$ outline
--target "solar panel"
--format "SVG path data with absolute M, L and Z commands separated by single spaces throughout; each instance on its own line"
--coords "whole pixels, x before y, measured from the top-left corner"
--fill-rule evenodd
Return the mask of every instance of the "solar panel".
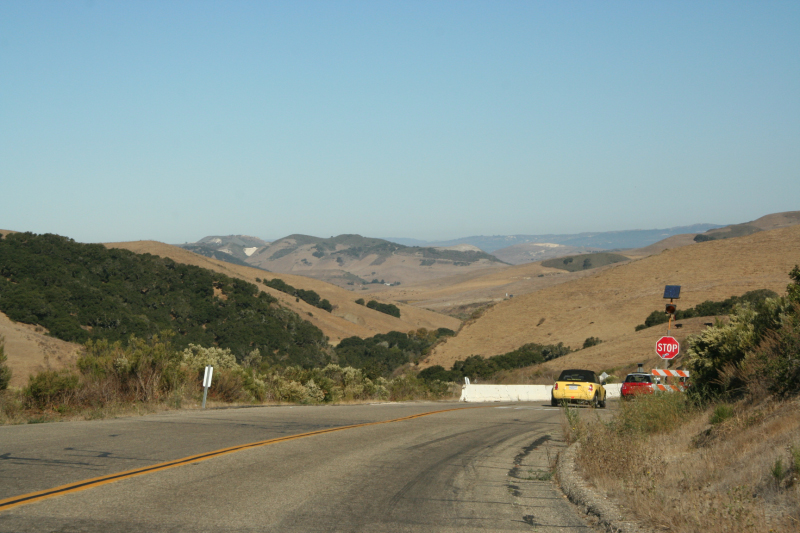
M 680 295 L 681 286 L 673 285 L 666 285 L 663 298 L 675 299 L 679 299 Z

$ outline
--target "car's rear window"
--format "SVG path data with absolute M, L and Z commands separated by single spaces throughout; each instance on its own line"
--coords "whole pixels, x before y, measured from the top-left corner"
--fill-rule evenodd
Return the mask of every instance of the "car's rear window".
M 628 375 L 625 380 L 626 383 L 652 383 L 652 378 L 648 375 Z
M 586 382 L 597 383 L 597 380 L 595 376 L 594 372 L 585 370 L 564 370 L 560 375 L 557 381 L 567 381 Z

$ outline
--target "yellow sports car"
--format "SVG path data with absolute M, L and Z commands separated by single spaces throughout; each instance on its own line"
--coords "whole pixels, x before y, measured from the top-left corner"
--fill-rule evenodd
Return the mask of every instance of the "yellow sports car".
M 561 402 L 587 403 L 594 407 L 606 407 L 606 391 L 600 379 L 598 379 L 594 372 L 587 370 L 571 369 L 562 371 L 552 390 L 551 405 L 556 407 Z

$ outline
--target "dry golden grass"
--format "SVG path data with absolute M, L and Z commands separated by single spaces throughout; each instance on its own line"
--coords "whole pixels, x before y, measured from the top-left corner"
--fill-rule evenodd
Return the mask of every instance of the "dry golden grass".
M 13 322 L 4 314 L 0 312 L 0 338 L 5 338 L 5 352 L 8 357 L 7 363 L 13 374 L 11 379 L 10 386 L 20 388 L 27 384 L 29 375 L 48 369 L 58 369 L 63 368 L 75 362 L 81 349 L 80 345 L 59 340 L 47 335 L 47 331 L 42 327 Z
M 505 268 L 504 263 L 482 259 L 472 263 L 456 265 L 453 261 L 440 260 L 431 265 L 421 266 L 423 256 L 392 254 L 387 257 L 371 254 L 359 259 L 346 255 L 329 255 L 319 258 L 313 255 L 316 250 L 314 245 L 306 244 L 286 255 L 273 260 L 269 258 L 276 252 L 287 247 L 283 246 L 262 249 L 246 260 L 248 263 L 274 272 L 295 274 L 310 277 L 344 286 L 347 281 L 353 279 L 345 273 L 357 276 L 365 280 L 382 279 L 389 283 L 398 282 L 404 285 L 422 282 L 428 280 L 473 272 Z M 347 248 L 341 245 L 336 248 L 342 250 Z
M 739 238 L 701 243 L 670 250 L 622 265 L 615 265 L 587 276 L 498 303 L 489 309 L 477 320 L 464 326 L 458 335 L 437 346 L 422 367 L 439 364 L 449 369 L 453 362 L 473 354 L 490 356 L 508 352 L 528 343 L 551 344 L 561 342 L 578 349 L 587 337 L 599 337 L 605 343 L 558 360 L 554 364 L 590 366 L 597 368 L 640 362 L 642 358 L 653 357 L 653 346 L 658 337 L 667 332 L 657 327 L 634 333 L 634 329 L 654 310 L 663 307 L 663 285 L 674 284 L 683 286 L 679 308 L 689 308 L 707 300 L 720 300 L 752 290 L 766 288 L 783 294 L 789 281 L 788 273 L 794 265 L 800 263 L 800 226 L 791 226 Z
M 394 287 L 370 286 L 369 293 L 374 293 L 391 300 L 410 304 L 448 314 L 460 306 L 484 305 L 505 300 L 507 294 L 518 296 L 539 290 L 593 274 L 593 270 L 571 273 L 557 269 L 543 267 L 540 262 L 482 270 L 411 284 Z
M 663 429 L 648 437 L 619 432 L 611 425 L 596 423 L 585 429 L 586 435 L 578 455 L 579 467 L 590 482 L 607 497 L 621 504 L 629 516 L 659 530 L 681 533 L 710 532 L 739 532 L 800 531 L 800 490 L 797 459 L 800 448 L 800 410 L 796 401 L 782 403 L 766 402 L 760 405 L 741 404 L 734 406 L 732 418 L 712 426 L 709 422 L 712 410 L 682 412 L 683 422 L 665 420 Z M 641 419 L 660 420 L 659 405 L 638 412 Z M 779 477 L 774 474 L 779 460 L 783 470 Z M 647 399 L 652 405 L 659 400 L 651 397 Z M 622 406 L 634 410 L 639 406 Z
M 320 328 L 334 345 L 342 339 L 351 336 L 367 337 L 391 331 L 407 332 L 421 328 L 432 330 L 442 327 L 457 330 L 461 322 L 455 318 L 404 304 L 397 304 L 401 311 L 400 319 L 378 312 L 355 303 L 356 299 L 363 296 L 317 280 L 300 276 L 276 274 L 253 268 L 235 265 L 198 255 L 178 247 L 154 241 L 138 241 L 134 242 L 106 244 L 111 248 L 123 248 L 138 253 L 148 253 L 170 258 L 177 262 L 206 268 L 253 283 L 280 300 L 283 305 L 291 309 Z M 21 387 L 27 384 L 29 375 L 47 369 L 57 370 L 65 367 L 76 360 L 80 346 L 49 337 L 44 328 L 13 322 L 0 312 L 0 335 L 4 336 L 8 364 L 13 373 L 11 387 Z M 298 288 L 313 290 L 331 302 L 334 307 L 332 314 L 256 282 L 256 278 L 271 279 L 277 277 Z M 11 232 L 2 229 L 3 234 Z

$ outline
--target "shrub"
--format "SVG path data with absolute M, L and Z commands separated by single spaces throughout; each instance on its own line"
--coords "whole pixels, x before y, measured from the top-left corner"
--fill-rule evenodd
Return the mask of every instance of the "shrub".
M 57 404 L 63 404 L 68 403 L 79 387 L 79 376 L 68 370 L 56 371 L 47 370 L 30 377 L 28 386 L 24 389 L 24 393 L 29 399 L 33 406 L 42 409 L 50 408 Z
M 664 394 L 639 395 L 634 402 L 621 402 L 619 415 L 614 421 L 614 428 L 617 433 L 635 437 L 668 432 L 684 422 L 687 414 L 694 409 L 694 405 L 686 395 L 681 393 L 662 393 Z
M 206 348 L 195 344 L 190 344 L 182 353 L 182 362 L 194 371 L 198 371 L 202 370 L 209 365 L 216 369 L 229 369 L 240 368 L 230 349 L 226 349 L 215 347 Z
M 392 304 L 386 304 L 378 302 L 375 300 L 370 300 L 366 305 L 368 308 L 373 309 L 382 313 L 400 318 L 400 309 L 396 305 Z
M 78 359 L 77 366 L 83 380 L 83 387 L 75 402 L 86 405 L 92 405 L 117 401 L 140 402 L 157 401 L 184 386 L 192 377 L 188 366 L 182 366 L 182 352 L 175 351 L 170 341 L 173 334 L 166 332 L 161 335 L 155 335 L 146 341 L 132 335 L 125 346 L 119 341 L 110 344 L 107 340 L 90 341 L 86 343 L 84 355 Z
M 458 379 L 457 374 L 446 370 L 440 365 L 436 365 L 424 369 L 418 373 L 418 377 L 427 382 L 437 381 L 448 382 L 454 381 Z
M 245 374 L 238 369 L 230 369 L 222 368 L 219 370 L 215 369 L 211 385 L 209 388 L 209 395 L 215 399 L 226 402 L 245 402 L 253 399 L 247 392 L 245 385 Z
M 718 393 L 731 389 L 741 389 L 742 382 L 729 373 L 730 380 L 726 383 L 722 379 L 723 370 L 734 368 L 743 360 L 746 353 L 755 347 L 757 340 L 754 324 L 755 311 L 748 306 L 736 308 L 727 325 L 717 321 L 714 327 L 708 328 L 701 333 L 688 339 L 687 358 L 687 365 L 692 372 L 696 391 L 701 394 Z
M 784 321 L 780 329 L 768 331 L 757 348 L 748 354 L 742 373 L 750 393 L 759 396 L 765 391 L 778 397 L 783 398 L 794 396 L 800 393 L 800 349 L 800 305 L 795 305 L 792 314 L 784 315 Z
M 589 337 L 584 341 L 583 345 L 583 349 L 585 349 L 599 344 L 603 342 L 600 338 L 596 337 Z
M 723 403 L 721 403 L 716 405 L 709 419 L 709 423 L 713 425 L 719 424 L 733 417 L 734 413 L 733 406 Z
M 7 363 L 7 357 L 5 353 L 5 343 L 4 338 L 0 335 L 0 391 L 3 391 L 7 389 L 10 382 L 12 376 L 12 372 Z

